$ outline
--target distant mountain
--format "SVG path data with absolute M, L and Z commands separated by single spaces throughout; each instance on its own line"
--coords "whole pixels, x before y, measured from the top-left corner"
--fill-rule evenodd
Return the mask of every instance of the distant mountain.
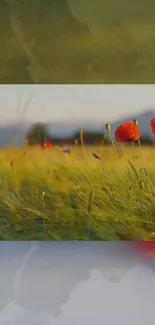
M 0 131 L 0 147 L 6 147 L 15 145 L 18 146 L 23 146 L 24 142 L 24 136 L 25 134 L 28 130 L 30 126 L 22 124 L 15 124 L 11 123 L 13 124 L 9 124 L 1 126 Z
M 56 122 L 47 124 L 47 128 L 50 135 L 56 138 L 60 138 L 73 136 L 75 132 L 79 131 L 82 127 L 85 131 L 89 131 L 104 132 L 105 128 L 105 124 L 98 122 L 94 122 L 78 122 L 74 123 L 70 122 Z M 28 123 L 16 124 L 12 123 L 4 125 L 0 130 L 0 147 L 11 146 L 15 143 L 19 146 L 22 146 L 24 142 L 24 138 L 29 129 L 33 126 L 33 123 Z M 155 110 L 149 110 L 141 114 L 137 114 L 130 116 L 126 116 L 126 117 L 116 121 L 117 122 L 111 124 L 112 135 L 114 135 L 114 132 L 117 126 L 127 121 L 132 121 L 137 118 L 139 122 L 139 128 L 140 126 L 142 136 L 149 135 L 147 136 L 153 137 L 150 126 L 150 120 L 155 117 Z M 105 121 L 105 123 L 110 123 L 110 121 Z

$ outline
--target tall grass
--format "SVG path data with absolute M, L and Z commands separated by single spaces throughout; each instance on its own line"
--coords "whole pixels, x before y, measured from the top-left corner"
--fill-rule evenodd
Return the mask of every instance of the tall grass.
M 112 147 L 102 145 L 102 152 L 100 147 L 88 147 L 83 144 L 83 148 L 78 146 L 76 142 L 76 146 L 72 148 L 72 155 L 66 154 L 56 148 L 47 151 L 37 147 L 30 147 L 24 148 L 24 151 L 16 148 L 0 150 L 0 239 L 3 240 L 80 240 L 142 240 L 154 237 L 155 229 L 155 201 L 154 196 L 155 174 L 154 164 L 155 154 L 154 147 L 150 148 L 143 148 L 143 155 L 147 163 L 148 179 L 141 165 L 140 152 L 138 148 L 128 147 L 124 147 L 125 154 L 127 161 L 124 158 L 124 154 L 121 149 L 116 147 L 121 173 L 119 173 L 115 153 Z M 133 183 L 129 181 L 129 172 Z

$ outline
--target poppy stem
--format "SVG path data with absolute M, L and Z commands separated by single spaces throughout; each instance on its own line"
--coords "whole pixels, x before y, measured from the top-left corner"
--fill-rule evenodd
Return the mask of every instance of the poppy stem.
M 109 137 L 111 141 L 113 147 L 117 162 L 119 170 L 121 174 L 126 180 L 128 183 L 128 180 L 124 175 L 122 172 L 120 165 L 118 156 L 115 144 L 112 137 L 110 130 L 108 130 Z
M 92 184 L 89 168 L 89 165 L 87 159 L 87 154 L 85 148 L 83 137 L 83 131 L 81 128 L 80 133 L 80 138 L 82 146 L 82 147 L 84 154 L 85 158 L 85 162 L 87 166 L 87 170 L 90 183 L 91 186 Z
M 127 161 L 125 152 L 123 143 L 121 143 L 122 150 L 125 161 L 128 173 L 130 181 L 132 182 L 131 174 L 130 173 L 128 163 Z
M 134 150 L 135 148 L 134 141 L 132 141 L 132 146 Z
M 144 169 L 146 173 L 147 174 L 146 170 L 144 157 L 141 145 L 139 138 L 138 141 L 137 139 L 138 143 L 141 155 L 142 164 Z
M 134 141 L 132 141 L 132 145 L 134 152 L 136 152 L 135 149 L 136 149 L 134 143 Z M 137 155 L 133 157 L 136 158 L 137 162 L 139 159 Z
M 87 156 L 84 143 L 83 136 L 83 130 L 81 130 L 80 133 L 80 138 L 82 146 L 83 152 L 84 152 L 85 160 L 87 166 L 88 168 Z
M 154 189 L 150 181 L 149 182 L 147 171 L 145 165 L 145 161 L 141 145 L 140 141 L 138 138 L 138 143 L 141 154 L 142 163 L 144 172 L 145 172 L 145 177 L 147 185 L 148 190 L 150 195 L 152 195 L 150 188 L 151 188 L 154 195 L 153 197 L 155 198 L 155 194 Z

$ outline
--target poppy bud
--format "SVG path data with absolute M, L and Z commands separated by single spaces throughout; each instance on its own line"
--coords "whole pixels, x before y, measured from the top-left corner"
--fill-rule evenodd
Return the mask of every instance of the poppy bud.
M 106 124 L 106 128 L 109 133 L 110 133 L 111 129 L 111 125 L 110 124 Z
M 93 157 L 97 159 L 101 159 L 99 155 L 96 153 L 92 152 Z
M 134 124 L 138 126 L 138 124 L 139 124 L 137 119 L 134 119 L 133 122 L 136 123 Z

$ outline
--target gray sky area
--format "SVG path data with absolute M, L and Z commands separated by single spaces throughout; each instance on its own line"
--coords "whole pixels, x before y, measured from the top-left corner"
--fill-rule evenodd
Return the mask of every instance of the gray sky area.
M 0 242 L 0 281 L 1 285 L 0 298 L 0 325 L 52 325 L 104 325 L 154 325 L 155 319 L 154 299 L 155 285 L 155 270 L 151 260 L 146 263 L 125 246 L 124 242 L 72 242 L 74 243 L 66 242 L 32 242 Z
M 155 85 L 0 85 L 0 120 L 4 122 L 17 119 L 17 109 L 20 95 L 22 99 L 22 110 L 26 101 L 32 93 L 33 94 L 25 115 L 26 119 L 34 122 L 39 121 L 45 121 L 49 122 L 54 121 L 99 121 L 103 120 L 103 122 L 108 120 L 111 122 L 119 118 L 129 116 L 136 113 L 141 113 L 146 110 L 155 108 Z

